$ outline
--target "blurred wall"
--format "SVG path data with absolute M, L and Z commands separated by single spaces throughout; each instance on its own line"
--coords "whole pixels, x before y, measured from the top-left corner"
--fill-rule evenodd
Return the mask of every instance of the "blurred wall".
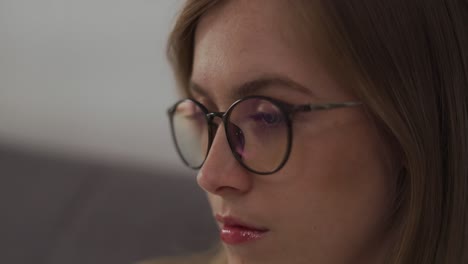
M 182 0 L 40 0 L 0 0 L 0 142 L 34 150 L 52 152 L 80 157 L 103 159 L 158 168 L 162 166 L 177 169 L 182 167 L 172 146 L 165 110 L 176 98 L 171 72 L 165 58 L 165 43 L 170 28 L 181 5 Z
M 168 33 L 182 0 L 40 0 L 0 0 L 0 249 L 0 263 L 78 264 L 85 263 L 94 264 L 103 263 L 122 264 L 167 255 L 174 255 L 207 249 L 216 240 L 217 232 L 204 194 L 196 185 L 193 172 L 184 168 L 176 155 L 170 136 L 166 110 L 176 99 L 172 74 L 165 59 L 165 44 Z

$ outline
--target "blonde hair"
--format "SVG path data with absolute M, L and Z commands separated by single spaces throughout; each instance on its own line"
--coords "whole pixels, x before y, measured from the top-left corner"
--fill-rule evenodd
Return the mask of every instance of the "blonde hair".
M 467 254 L 468 168 L 468 3 L 462 0 L 355 0 L 341 1 L 325 0 L 319 1 L 298 0 L 289 2 L 302 14 L 304 28 L 316 28 L 319 22 L 334 59 L 334 70 L 350 74 L 361 84 L 353 87 L 355 93 L 363 101 L 385 131 L 396 141 L 401 153 L 405 169 L 398 186 L 399 197 L 395 202 L 395 208 L 400 216 L 400 234 L 389 263 L 402 264 L 424 263 L 445 264 L 468 263 Z M 168 56 L 182 92 L 186 93 L 192 70 L 195 31 L 200 17 L 222 0 L 188 0 L 179 16 L 168 42 Z

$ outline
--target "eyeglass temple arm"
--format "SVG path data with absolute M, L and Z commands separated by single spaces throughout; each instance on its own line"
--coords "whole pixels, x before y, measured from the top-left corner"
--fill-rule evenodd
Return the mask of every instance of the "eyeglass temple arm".
M 300 105 L 293 107 L 292 111 L 295 112 L 308 112 L 313 111 L 328 110 L 337 108 L 350 107 L 358 106 L 364 104 L 361 102 L 355 102 L 351 101 L 349 102 L 334 103 L 318 104 L 314 104 Z

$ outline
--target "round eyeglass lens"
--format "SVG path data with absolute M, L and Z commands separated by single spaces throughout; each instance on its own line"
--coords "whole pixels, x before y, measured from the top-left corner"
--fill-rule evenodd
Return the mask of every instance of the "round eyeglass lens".
M 260 173 L 272 173 L 282 165 L 287 155 L 289 143 L 289 128 L 285 114 L 280 108 L 270 101 L 262 98 L 251 98 L 237 103 L 231 111 L 229 118 L 229 123 L 226 128 L 230 146 L 237 159 L 252 171 Z
M 208 125 L 205 113 L 201 107 L 191 100 L 185 100 L 176 105 L 172 118 L 172 126 L 175 142 L 179 153 L 184 162 L 190 167 L 195 168 L 201 167 L 206 157 L 208 150 L 209 134 Z

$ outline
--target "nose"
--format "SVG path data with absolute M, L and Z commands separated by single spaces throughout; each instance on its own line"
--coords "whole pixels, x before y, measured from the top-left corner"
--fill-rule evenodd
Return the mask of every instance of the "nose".
M 243 168 L 235 158 L 229 146 L 226 136 L 224 125 L 221 123 L 218 127 L 209 152 L 207 157 L 197 176 L 198 185 L 207 192 L 220 196 L 233 195 L 239 195 L 247 192 L 251 189 L 253 177 L 250 172 Z

